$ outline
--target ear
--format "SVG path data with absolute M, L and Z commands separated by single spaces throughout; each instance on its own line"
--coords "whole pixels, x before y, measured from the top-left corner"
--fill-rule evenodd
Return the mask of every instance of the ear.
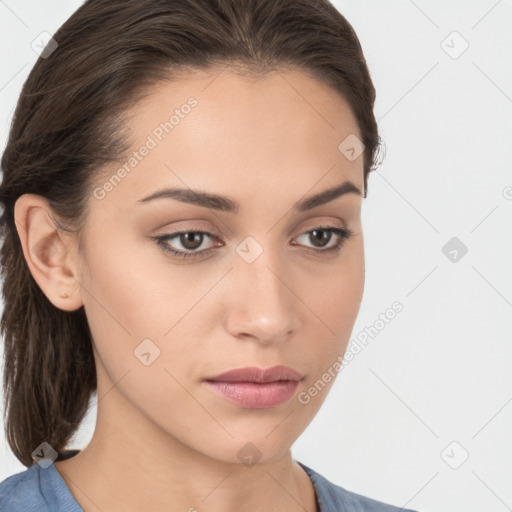
M 51 303 L 59 309 L 70 311 L 76 310 L 83 305 L 80 283 L 75 279 L 78 275 L 76 237 L 58 228 L 52 218 L 58 218 L 46 199 L 41 196 L 33 194 L 24 194 L 16 201 L 14 209 L 14 218 L 17 231 L 20 238 L 24 256 L 32 276 Z

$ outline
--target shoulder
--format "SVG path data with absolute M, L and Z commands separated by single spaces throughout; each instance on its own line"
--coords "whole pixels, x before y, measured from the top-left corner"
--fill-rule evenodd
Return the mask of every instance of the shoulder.
M 417 512 L 413 510 L 403 508 L 382 502 L 376 500 L 353 492 L 333 483 L 320 474 L 310 468 L 299 462 L 299 463 L 308 474 L 313 482 L 318 499 L 320 508 L 320 512 L 335 512 L 342 510 L 349 512 Z
M 20 511 L 27 512 L 49 512 L 40 487 L 38 464 L 34 465 L 3 480 L 0 484 L 0 510 L 7 512 L 16 512 Z
M 58 510 L 64 510 L 68 512 L 84 512 L 77 502 L 53 463 L 45 467 L 35 463 L 24 471 L 17 473 L 0 482 L 0 512 L 54 512 Z M 67 450 L 58 456 L 60 460 L 73 456 L 80 450 Z

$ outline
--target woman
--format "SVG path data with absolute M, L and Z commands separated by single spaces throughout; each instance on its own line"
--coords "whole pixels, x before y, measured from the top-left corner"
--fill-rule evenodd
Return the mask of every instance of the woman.
M 317 413 L 336 377 L 359 309 L 364 287 L 364 252 L 360 211 L 380 140 L 373 112 L 375 92 L 357 36 L 345 18 L 326 0 L 89 0 L 54 34 L 23 87 L 2 162 L 4 312 L 6 433 L 10 448 L 27 469 L 0 483 L 1 510 L 193 511 L 197 510 L 298 511 L 392 511 L 400 509 L 346 490 L 291 457 L 291 446 Z M 97 423 L 91 442 L 82 450 L 65 449 L 84 416 L 94 391 L 98 396 Z

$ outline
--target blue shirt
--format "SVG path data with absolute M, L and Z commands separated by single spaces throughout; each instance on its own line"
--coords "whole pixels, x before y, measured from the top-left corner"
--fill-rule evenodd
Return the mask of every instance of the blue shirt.
M 80 506 L 53 464 L 44 469 L 36 463 L 25 470 L 7 478 L 0 483 L 0 512 L 84 512 Z M 416 512 L 411 510 L 397 507 L 374 500 L 352 492 L 332 483 L 312 469 L 297 461 L 310 477 L 314 486 L 318 502 L 319 512 Z M 59 460 L 75 455 L 80 450 L 69 450 Z

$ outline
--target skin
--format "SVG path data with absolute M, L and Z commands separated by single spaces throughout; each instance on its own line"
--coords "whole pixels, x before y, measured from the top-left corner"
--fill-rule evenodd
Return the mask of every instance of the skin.
M 90 443 L 77 456 L 54 464 L 84 511 L 317 511 L 313 483 L 291 455 L 291 446 L 316 415 L 334 381 L 330 381 L 307 405 L 296 398 L 315 383 L 345 351 L 364 295 L 364 250 L 361 217 L 362 195 L 347 194 L 309 211 L 295 212 L 294 203 L 350 179 L 363 192 L 363 155 L 350 162 L 337 147 L 351 133 L 361 138 L 357 122 L 344 99 L 328 86 L 299 71 L 279 69 L 255 80 L 227 70 L 194 71 L 172 82 L 160 83 L 129 113 L 133 151 L 140 147 L 155 127 L 192 95 L 199 103 L 103 200 L 90 196 L 83 254 L 79 253 L 74 235 L 55 228 L 55 215 L 44 198 L 27 193 L 16 202 L 15 216 L 27 263 L 37 283 L 55 307 L 71 312 L 83 305 L 91 328 L 98 379 L 97 424 Z M 203 379 L 234 368 L 254 366 L 265 368 L 279 364 L 287 365 L 305 376 L 291 399 L 275 407 L 255 410 L 234 405 L 205 387 Z M 166 186 L 190 188 L 230 197 L 241 204 L 234 214 L 164 198 L 137 205 L 137 201 Z M 182 228 L 207 231 L 219 237 L 205 237 L 196 252 L 212 247 L 210 253 L 189 261 L 166 254 L 152 237 L 170 234 Z M 348 227 L 353 233 L 336 255 L 313 251 L 324 248 L 308 232 L 327 222 L 336 227 Z M 132 351 L 147 337 L 160 349 L 160 356 L 146 367 Z M 255 261 L 249 264 L 234 250 L 249 235 L 264 249 Z M 250 441 L 262 455 L 256 464 L 245 466 L 236 454 Z M 177 250 L 187 250 L 178 237 L 166 243 Z M 117 163 L 106 169 L 100 185 L 121 165 Z M 328 247 L 339 241 L 334 232 Z M 49 249 L 32 253 L 34 245 Z

